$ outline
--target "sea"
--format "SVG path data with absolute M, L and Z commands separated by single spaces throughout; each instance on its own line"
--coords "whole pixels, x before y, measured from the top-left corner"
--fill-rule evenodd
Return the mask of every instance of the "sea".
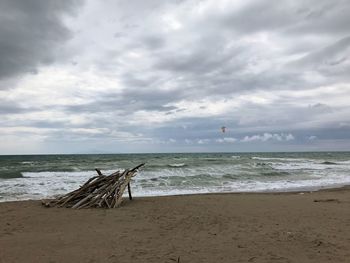
M 339 187 L 350 184 L 350 152 L 305 152 L 289 153 L 184 153 L 150 154 L 117 154 L 51 155 L 26 155 L 0 156 L 0 202 L 33 199 L 41 199 L 55 197 L 76 189 L 91 177 L 96 175 L 95 168 L 101 169 L 102 173 L 107 175 L 116 171 L 135 167 L 139 164 L 145 163 L 145 165 L 132 180 L 131 186 L 133 196 L 154 196 L 177 195 L 205 193 L 254 192 L 314 191 L 319 189 Z

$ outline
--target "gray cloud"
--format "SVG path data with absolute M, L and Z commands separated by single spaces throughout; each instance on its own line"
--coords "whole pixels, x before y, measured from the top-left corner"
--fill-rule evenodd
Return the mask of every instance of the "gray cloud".
M 294 37 L 302 36 L 307 34 L 316 35 L 332 35 L 338 37 L 348 34 L 349 30 L 347 26 L 350 22 L 348 14 L 350 10 L 350 4 L 347 0 L 342 0 L 335 2 L 331 0 L 309 0 L 301 2 L 291 1 L 284 1 L 271 4 L 269 0 L 255 0 L 249 1 L 240 8 L 232 10 L 228 9 L 222 14 L 213 17 L 215 22 L 225 25 L 235 32 L 242 34 L 249 34 L 257 32 L 276 32 Z
M 147 97 L 147 102 L 153 104 L 152 95 L 157 99 L 155 95 L 169 85 L 175 87 L 178 95 L 170 98 L 173 101 L 194 96 L 201 98 L 234 94 L 256 90 L 309 89 L 321 84 L 332 84 L 344 81 L 347 67 L 338 68 L 334 69 L 335 64 L 344 65 L 347 60 L 346 56 L 331 54 L 337 52 L 346 55 L 346 18 L 342 9 L 348 9 L 349 5 L 345 1 L 337 4 L 330 1 L 308 1 L 304 3 L 296 3 L 292 1 L 277 3 L 272 6 L 268 1 L 249 1 L 246 5 L 237 9 L 228 8 L 222 13 L 214 11 L 201 19 L 193 19 L 180 30 L 171 34 L 160 31 L 151 30 L 147 33 L 141 30 L 153 25 L 153 21 L 146 13 L 144 26 L 140 25 L 141 34 L 129 36 L 123 43 L 125 49 L 145 54 L 142 65 L 135 65 L 131 68 L 124 64 L 125 72 L 119 63 L 113 69 L 117 67 L 124 84 L 131 91 L 125 93 L 133 93 L 133 88 L 144 89 L 151 95 Z M 257 37 L 253 34 L 262 32 L 276 35 L 285 39 L 280 43 L 275 43 L 273 39 L 267 39 L 266 46 L 261 46 L 242 40 L 245 36 Z M 343 21 L 345 29 L 337 34 L 330 30 L 321 33 L 310 26 L 318 21 L 320 30 L 325 20 L 338 25 Z M 316 78 L 311 82 L 305 80 L 304 72 L 300 71 L 300 64 L 312 70 L 325 77 L 332 75 L 332 79 L 318 81 Z M 308 53 L 303 58 L 295 62 L 297 69 L 290 64 L 280 60 L 280 56 L 289 56 L 292 49 L 294 53 Z M 281 44 L 286 53 L 275 53 L 269 48 L 277 44 Z M 321 51 L 315 52 L 314 34 L 319 34 L 318 43 Z M 319 62 L 326 60 L 333 68 L 327 71 Z M 323 49 L 334 37 L 344 39 Z M 183 5 L 187 8 L 188 3 L 184 1 Z M 146 106 L 140 103 L 140 108 Z M 297 31 L 303 32 L 298 36 Z
M 32 112 L 40 110 L 39 108 L 31 107 L 27 107 L 23 106 L 19 103 L 17 101 L 8 99 L 0 98 L 0 114 L 4 116 L 6 115 L 13 114 L 19 114 L 27 112 Z
M 7 102 L 3 102 L 3 100 L 0 106 L 0 114 L 12 114 L 21 113 L 25 110 L 19 106 L 15 103 Z
M 310 67 L 335 66 L 341 64 L 345 62 L 349 59 L 348 57 L 350 46 L 350 36 L 341 39 L 337 41 L 331 45 L 320 49 L 314 52 L 312 52 L 295 62 L 296 66 Z
M 0 79 L 13 76 L 24 73 L 28 73 L 37 74 L 39 65 L 45 65 L 53 63 L 59 56 L 62 56 L 62 44 L 72 36 L 70 31 L 64 24 L 62 20 L 63 15 L 72 14 L 81 2 L 80 0 L 62 1 L 30 0 L 26 1 L 12 0 L 2 0 L 0 4 Z
M 0 114 L 8 116 L 8 120 L 1 123 L 3 127 L 24 127 L 34 134 L 39 130 L 46 134 L 45 141 L 54 144 L 58 141 L 83 141 L 92 148 L 122 141 L 144 143 L 147 151 L 147 142 L 171 148 L 192 145 L 192 149 L 227 150 L 226 143 L 241 150 L 269 149 L 268 144 L 282 145 L 279 149 L 304 149 L 327 140 L 327 150 L 331 140 L 350 140 L 349 127 L 350 111 L 346 104 L 349 98 L 350 44 L 350 3 L 346 1 L 317 0 L 272 2 L 267 0 L 233 1 L 178 1 L 174 2 L 150 0 L 146 1 L 107 1 L 103 3 L 90 1 L 80 10 L 81 1 L 59 3 L 48 1 L 1 1 L 0 9 L 0 88 L 9 99 L 0 106 Z M 13 82 L 7 78 L 30 72 L 37 75 Z M 48 65 L 54 66 L 54 72 L 39 72 Z M 10 93 L 7 88 L 16 85 L 16 93 Z M 224 124 L 229 130 L 223 135 L 220 129 Z M 34 91 L 26 93 L 24 89 Z

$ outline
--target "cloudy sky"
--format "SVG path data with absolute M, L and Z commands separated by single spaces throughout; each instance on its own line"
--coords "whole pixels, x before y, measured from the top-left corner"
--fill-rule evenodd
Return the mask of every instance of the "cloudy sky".
M 232 0 L 179 0 L 175 1 L 145 0 L 96 1 L 0 0 L 0 154 L 51 153 L 182 152 L 209 151 L 279 151 L 350 150 L 350 0 L 271 1 L 267 0 L 236 1 Z M 222 126 L 227 127 L 225 134 L 221 130 Z

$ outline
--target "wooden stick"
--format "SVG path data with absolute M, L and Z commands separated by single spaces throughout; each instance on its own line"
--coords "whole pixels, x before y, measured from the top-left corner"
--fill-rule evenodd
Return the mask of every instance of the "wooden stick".
M 101 171 L 99 170 L 101 169 L 96 169 L 98 168 L 95 169 L 97 173 L 101 176 L 103 175 Z
M 128 183 L 128 188 L 129 200 L 132 200 L 131 190 L 130 183 Z

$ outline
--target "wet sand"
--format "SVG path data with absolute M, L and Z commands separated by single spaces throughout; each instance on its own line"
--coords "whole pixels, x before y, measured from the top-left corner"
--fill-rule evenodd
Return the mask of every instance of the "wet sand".
M 42 208 L 40 201 L 29 201 L 0 203 L 0 263 L 21 262 L 163 262 L 212 262 L 318 262 L 350 262 L 350 187 L 346 188 L 308 193 L 256 194 L 213 194 L 164 197 L 136 198 L 132 201 L 125 200 L 121 208 L 108 210 L 102 209 L 77 210 L 62 208 Z

